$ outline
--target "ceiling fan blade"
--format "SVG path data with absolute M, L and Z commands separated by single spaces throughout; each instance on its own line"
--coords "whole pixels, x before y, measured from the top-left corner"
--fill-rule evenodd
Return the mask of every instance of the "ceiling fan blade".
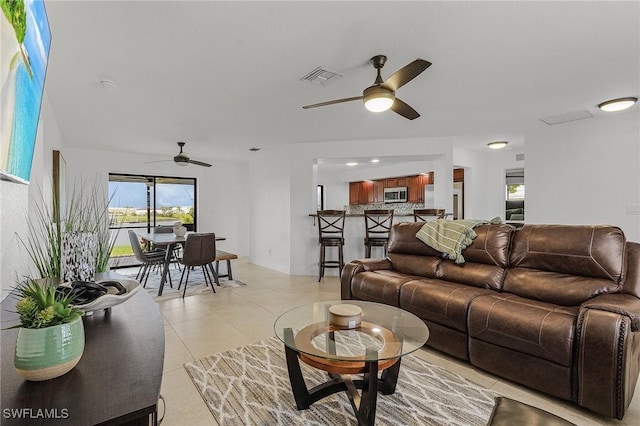
M 421 115 L 410 106 L 400 99 L 396 98 L 393 103 L 390 109 L 400 115 L 410 120 L 413 120 L 419 117 Z
M 143 163 L 145 164 L 158 163 L 163 162 L 174 161 L 172 160 L 159 160 L 155 161 L 149 161 Z
M 306 109 L 319 107 L 331 105 L 341 103 L 358 100 L 362 100 L 363 99 L 363 96 L 353 97 L 334 100 L 320 103 L 304 106 L 303 105 L 303 109 Z
M 206 163 L 195 160 L 188 159 L 188 163 L 197 165 L 206 167 L 210 167 L 213 165 Z
M 386 80 L 381 86 L 394 91 L 395 91 L 413 79 L 433 64 L 423 59 L 416 59 L 416 60 L 405 66 L 397 71 Z

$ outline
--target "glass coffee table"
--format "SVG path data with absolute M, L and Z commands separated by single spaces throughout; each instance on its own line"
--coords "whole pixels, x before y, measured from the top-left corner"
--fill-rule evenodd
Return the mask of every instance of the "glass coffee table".
M 359 425 L 374 425 L 378 390 L 384 395 L 394 394 L 402 357 L 422 347 L 429 337 L 429 330 L 420 318 L 399 308 L 378 303 L 352 300 L 319 302 L 298 307 L 284 313 L 274 322 L 275 335 L 284 343 L 289 377 L 298 410 L 308 409 L 314 402 L 341 391 L 346 392 L 356 415 Z M 329 377 L 328 381 L 311 389 L 307 388 L 300 367 L 299 361 L 327 372 Z M 354 311 L 362 310 L 360 316 L 336 318 L 332 313 Z

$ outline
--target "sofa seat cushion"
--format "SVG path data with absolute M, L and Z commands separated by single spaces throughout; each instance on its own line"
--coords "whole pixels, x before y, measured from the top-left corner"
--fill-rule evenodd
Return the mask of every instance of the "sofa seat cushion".
M 468 316 L 469 330 L 469 337 L 553 362 L 566 367 L 571 366 L 574 349 L 575 326 L 579 307 L 566 307 L 528 299 L 506 293 L 480 296 L 472 300 Z
M 351 285 L 351 294 L 357 299 L 381 303 L 399 307 L 399 296 L 400 288 L 406 283 L 420 277 L 399 273 L 392 270 L 380 270 L 378 271 L 366 271 L 355 275 L 352 280 Z
M 469 305 L 473 299 L 481 295 L 494 293 L 493 291 L 464 285 L 452 282 L 435 279 L 420 279 L 405 283 L 400 292 L 400 307 L 426 320 L 467 333 L 467 314 Z

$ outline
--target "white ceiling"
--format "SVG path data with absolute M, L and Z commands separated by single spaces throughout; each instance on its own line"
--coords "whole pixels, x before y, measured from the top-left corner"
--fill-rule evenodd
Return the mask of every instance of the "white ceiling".
M 593 106 L 607 99 L 640 94 L 640 2 L 364 2 L 64 1 L 46 0 L 52 36 L 46 91 L 66 145 L 129 152 L 151 152 L 173 157 L 178 149 L 175 142 L 184 139 L 193 158 L 205 161 L 220 159 L 249 159 L 251 146 L 266 149 L 282 144 L 330 141 L 452 136 L 464 148 L 481 150 L 490 140 L 507 139 L 521 145 L 523 132 L 546 125 L 539 118 L 585 109 L 597 114 Z M 391 112 L 370 113 L 358 101 L 303 111 L 303 105 L 362 94 L 362 90 L 373 83 L 376 74 L 368 60 L 377 53 L 388 56 L 383 79 L 418 57 L 434 63 L 429 69 L 398 91 L 397 95 L 423 115 L 412 122 Z M 342 73 L 344 77 L 324 88 L 298 79 L 320 65 Z M 115 90 L 100 89 L 100 79 L 111 79 L 119 84 Z

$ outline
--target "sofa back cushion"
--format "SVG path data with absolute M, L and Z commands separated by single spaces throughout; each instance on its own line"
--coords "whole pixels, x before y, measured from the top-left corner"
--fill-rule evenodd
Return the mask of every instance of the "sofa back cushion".
M 515 230 L 514 226 L 503 224 L 486 224 L 475 227 L 474 230 L 477 236 L 467 248 L 462 251 L 465 261 L 462 265 L 449 260 L 443 260 L 438 266 L 437 277 L 441 279 L 482 288 L 501 290 L 504 279 L 509 257 L 509 249 L 512 235 Z
M 576 306 L 599 294 L 617 292 L 624 277 L 625 264 L 624 259 L 625 237 L 621 229 L 613 226 L 601 225 L 597 226 L 585 225 L 525 225 L 514 234 L 510 257 L 510 267 L 505 277 L 504 290 L 520 296 L 566 306 Z
M 441 253 L 428 246 L 417 238 L 416 234 L 424 224 L 420 222 L 407 222 L 394 224 L 389 235 L 387 254 L 393 265 L 393 269 L 399 272 L 412 275 L 422 276 L 430 278 L 435 278 L 437 265 L 442 259 Z

